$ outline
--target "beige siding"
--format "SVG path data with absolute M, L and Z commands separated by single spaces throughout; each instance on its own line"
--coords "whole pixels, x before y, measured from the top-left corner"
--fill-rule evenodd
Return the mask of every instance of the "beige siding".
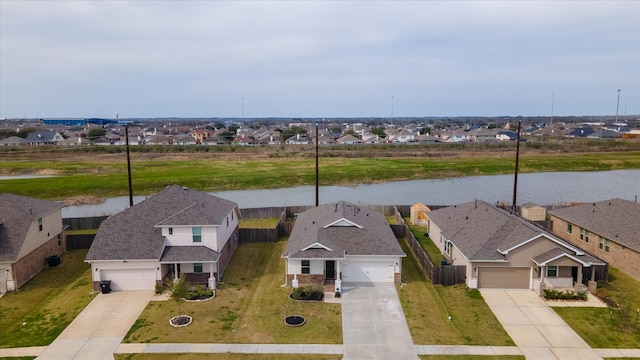
M 507 257 L 511 266 L 517 267 L 534 265 L 532 259 L 537 256 L 557 247 L 559 246 L 554 242 L 544 237 L 541 237 L 525 245 L 521 246 L 514 250 L 510 251 Z

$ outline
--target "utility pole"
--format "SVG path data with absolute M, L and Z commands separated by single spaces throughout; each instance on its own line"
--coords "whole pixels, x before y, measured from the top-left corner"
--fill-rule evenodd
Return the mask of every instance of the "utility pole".
M 315 135 L 315 188 L 315 206 L 318 207 L 319 205 L 319 159 L 318 155 L 319 149 L 318 145 L 319 141 L 318 140 L 318 125 L 316 122 Z
M 512 211 L 516 213 L 517 195 L 517 181 L 518 177 L 519 159 L 519 148 L 520 140 L 521 122 L 518 122 L 518 127 L 516 141 L 516 156 L 515 163 L 514 184 L 512 204 Z
M 132 178 L 131 175 L 130 152 L 129 147 L 128 124 L 125 124 L 125 130 L 126 148 L 127 164 L 128 176 L 129 198 L 129 204 L 131 208 L 133 205 Z
M 618 118 L 619 108 L 619 104 L 621 89 L 618 89 L 617 92 L 618 93 L 617 98 L 616 116 L 615 119 L 615 125 L 618 125 Z

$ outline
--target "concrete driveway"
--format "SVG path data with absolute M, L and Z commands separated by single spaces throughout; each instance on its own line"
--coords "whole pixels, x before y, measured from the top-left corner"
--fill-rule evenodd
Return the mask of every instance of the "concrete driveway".
M 99 294 L 71 323 L 37 359 L 49 360 L 60 359 L 76 359 L 113 360 L 113 354 L 130 328 L 154 295 L 153 291 L 119 291 L 106 294 Z
M 529 290 L 480 289 L 481 293 L 488 305 L 509 335 L 527 359 L 574 359 L 579 360 L 602 359 L 581 337 L 534 292 Z
M 370 359 L 396 359 L 400 360 L 409 359 L 418 359 L 417 355 L 394 284 L 343 284 L 342 291 L 342 324 L 343 328 L 344 360 Z

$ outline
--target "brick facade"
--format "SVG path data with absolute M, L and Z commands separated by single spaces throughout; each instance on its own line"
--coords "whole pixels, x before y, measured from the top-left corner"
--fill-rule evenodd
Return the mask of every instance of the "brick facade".
M 586 240 L 586 231 L 583 235 L 581 240 L 581 226 L 572 223 L 571 233 L 568 232 L 569 222 L 551 215 L 552 228 L 552 232 L 559 237 L 592 254 L 633 277 L 640 280 L 640 253 L 629 248 L 627 248 L 615 242 L 615 239 L 607 239 L 610 241 L 609 248 L 607 252 L 604 245 L 600 250 L 600 235 L 596 233 L 590 232 L 588 236 L 588 243 Z
M 221 274 L 224 274 L 224 271 L 228 265 L 240 241 L 239 236 L 239 229 L 237 226 L 227 241 L 225 245 L 220 251 L 220 257 L 218 261 L 218 269 Z M 216 274 L 217 278 L 220 274 Z
M 298 285 L 301 287 L 304 286 L 319 285 L 323 285 L 325 281 L 325 277 L 324 274 L 297 274 L 296 277 L 298 281 Z M 287 284 L 291 286 L 294 276 L 293 274 L 287 274 Z
M 28 254 L 17 261 L 13 266 L 13 277 L 14 278 L 16 290 L 47 266 L 47 258 L 53 256 L 60 256 L 64 250 L 64 233 L 61 234 L 59 240 L 57 235 L 52 238 Z

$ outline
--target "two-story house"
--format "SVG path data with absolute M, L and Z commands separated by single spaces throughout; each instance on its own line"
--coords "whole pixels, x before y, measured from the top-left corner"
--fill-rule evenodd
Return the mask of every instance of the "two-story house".
M 85 259 L 91 266 L 94 290 L 99 291 L 101 281 L 109 281 L 112 290 L 150 290 L 163 283 L 163 279 L 170 273 L 176 276 L 185 275 L 187 282 L 200 284 L 215 288 L 239 243 L 238 230 L 240 211 L 236 203 L 211 195 L 174 185 L 123 211 L 103 221 Z
M 61 214 L 62 204 L 33 198 L 6 193 L 1 193 L 0 201 L 0 292 L 15 291 L 49 264 L 48 258 L 60 256 L 63 252 L 65 244 L 65 234 Z

